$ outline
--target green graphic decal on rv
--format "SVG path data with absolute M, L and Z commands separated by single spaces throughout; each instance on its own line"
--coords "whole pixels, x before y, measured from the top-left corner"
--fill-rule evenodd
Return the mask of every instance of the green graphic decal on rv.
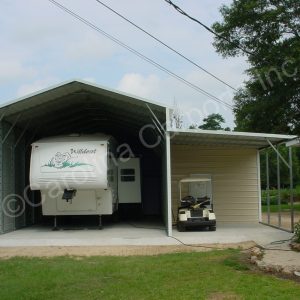
M 71 156 L 69 152 L 63 153 L 57 152 L 55 155 L 47 164 L 43 165 L 43 167 L 52 167 L 58 169 L 71 168 L 83 166 L 91 166 L 93 165 L 82 162 L 76 161 L 73 160 L 77 158 L 71 157 Z

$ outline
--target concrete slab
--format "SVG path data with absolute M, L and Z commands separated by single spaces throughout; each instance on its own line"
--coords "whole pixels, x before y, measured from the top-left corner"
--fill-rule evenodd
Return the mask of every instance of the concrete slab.
M 176 245 L 180 244 L 179 241 L 167 236 L 163 227 L 156 224 L 148 224 L 140 222 L 135 224 L 123 223 L 114 224 L 104 227 L 103 230 L 93 229 L 68 230 L 52 231 L 51 227 L 35 226 L 29 227 L 6 234 L 0 235 L 0 247 L 16 247 L 45 246 L 127 246 Z M 292 234 L 260 224 L 218 224 L 217 231 L 213 232 L 204 231 L 182 232 L 177 232 L 176 228 L 173 231 L 173 236 L 186 244 L 196 244 L 237 243 L 253 241 L 263 246 L 270 244 L 273 241 L 283 240 L 291 238 Z
M 217 231 L 213 232 L 206 231 L 202 232 L 179 232 L 176 230 L 173 231 L 173 236 L 184 242 L 188 244 L 201 243 L 201 244 L 220 243 L 238 243 L 250 241 L 253 241 L 259 245 L 264 246 L 269 246 L 272 242 L 277 241 L 290 239 L 293 235 L 293 234 L 268 226 L 261 224 L 254 224 L 236 223 L 228 224 L 230 223 L 219 224 L 218 222 Z
M 258 265 L 273 270 L 281 272 L 288 274 L 293 274 L 296 270 L 296 272 L 300 272 L 300 252 L 290 251 L 283 252 L 279 250 L 265 250 L 264 253 L 262 260 Z

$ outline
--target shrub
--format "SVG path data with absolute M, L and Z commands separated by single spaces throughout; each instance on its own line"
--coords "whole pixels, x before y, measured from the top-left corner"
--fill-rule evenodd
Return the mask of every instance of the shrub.
M 294 240 L 295 242 L 300 243 L 300 221 L 298 221 L 295 225 L 295 229 Z
M 290 200 L 290 191 L 288 190 L 282 190 L 281 192 L 281 196 L 282 200 L 286 201 L 284 202 L 289 202 Z
M 270 205 L 276 205 L 278 204 L 278 200 L 277 197 L 271 196 L 270 197 Z M 262 205 L 267 205 L 267 198 L 266 196 L 264 197 L 263 195 L 262 200 Z M 281 204 L 286 204 L 288 203 L 287 199 L 281 199 Z
M 277 197 L 278 199 L 278 190 L 274 188 L 269 190 L 270 201 L 270 205 L 276 205 L 278 202 Z M 282 204 L 286 204 L 290 202 L 290 191 L 287 187 L 287 189 L 281 189 L 281 202 Z M 300 200 L 300 185 L 297 185 L 293 190 L 293 196 L 294 202 L 299 202 Z M 267 192 L 266 190 L 262 190 L 262 205 L 267 205 Z

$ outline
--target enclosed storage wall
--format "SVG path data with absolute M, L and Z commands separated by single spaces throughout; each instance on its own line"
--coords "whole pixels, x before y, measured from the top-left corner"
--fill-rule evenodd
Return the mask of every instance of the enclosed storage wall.
M 2 233 L 9 232 L 22 227 L 25 226 L 26 221 L 25 216 L 25 207 L 26 203 L 24 199 L 25 175 L 25 143 L 24 138 L 21 137 L 21 131 L 16 128 L 12 128 L 10 124 L 6 122 L 2 122 L 0 126 L 0 134 L 1 138 L 0 149 L 0 166 L 1 170 L 0 191 L 0 232 Z
M 212 188 L 214 207 L 218 222 L 248 222 L 257 223 L 259 219 L 259 203 L 257 157 L 257 149 L 219 148 L 212 148 L 197 146 L 171 145 L 172 186 L 172 206 L 173 214 L 176 215 L 179 201 L 178 184 L 179 180 L 185 177 L 188 177 L 194 174 L 210 174 L 212 179 Z

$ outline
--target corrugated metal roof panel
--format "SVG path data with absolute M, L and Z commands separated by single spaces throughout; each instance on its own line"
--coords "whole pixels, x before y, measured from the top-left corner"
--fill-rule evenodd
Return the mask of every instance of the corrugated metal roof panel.
M 134 132 L 135 136 L 144 125 L 152 123 L 152 117 L 149 106 L 160 122 L 165 124 L 166 118 L 166 107 L 151 101 L 111 90 L 81 81 L 70 81 L 16 100 L 6 104 L 0 108 L 0 115 L 4 116 L 4 119 L 12 124 L 17 121 L 16 125 L 21 128 L 28 127 L 28 131 L 36 131 L 41 135 L 51 135 L 66 131 L 75 132 L 101 130 L 105 129 L 113 133 L 118 130 L 122 136 L 121 131 L 126 127 L 128 132 Z
M 237 132 L 225 131 L 203 130 L 182 130 L 171 130 L 171 144 L 192 145 L 215 146 L 226 146 L 250 148 L 263 148 L 269 146 L 268 140 L 273 143 L 276 144 L 290 140 L 296 138 L 296 136 L 290 135 L 286 135 L 259 133 Z
M 144 102 L 150 104 L 159 110 L 165 110 L 167 106 L 157 102 L 147 99 L 140 97 L 135 96 L 128 93 L 122 92 L 112 89 L 107 88 L 99 85 L 87 82 L 82 80 L 77 79 L 64 82 L 39 91 L 20 98 L 15 99 L 4 104 L 0 106 L 0 113 L 5 107 L 6 111 L 10 107 L 15 112 L 19 110 L 29 108 L 32 104 L 37 103 L 41 104 L 52 100 L 52 99 L 64 97 L 64 96 L 75 93 L 75 92 L 88 91 L 107 96 L 120 100 L 124 102 L 134 103 L 141 106 Z

